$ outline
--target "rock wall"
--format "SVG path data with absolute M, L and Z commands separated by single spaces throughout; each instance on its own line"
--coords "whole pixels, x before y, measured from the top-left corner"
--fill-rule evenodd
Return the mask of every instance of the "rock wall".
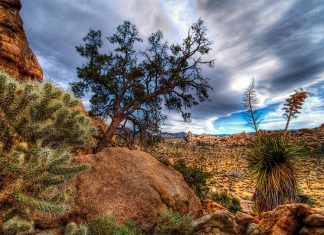
M 27 39 L 23 27 L 23 22 L 19 14 L 21 8 L 21 4 L 20 0 L 0 0 L 0 69 L 12 75 L 23 80 L 31 78 L 43 79 L 43 73 L 38 61 L 36 57 L 32 51 L 29 47 Z

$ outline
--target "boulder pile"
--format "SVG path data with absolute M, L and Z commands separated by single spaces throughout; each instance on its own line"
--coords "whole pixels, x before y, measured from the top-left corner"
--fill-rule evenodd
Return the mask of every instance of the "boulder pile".
M 260 234 L 277 235 L 292 235 L 296 234 L 305 235 L 320 235 L 324 234 L 324 208 L 311 208 L 304 204 L 288 204 L 279 206 L 273 210 L 261 214 L 259 218 L 240 212 L 233 214 L 227 211 L 219 210 L 204 216 L 194 221 L 193 224 L 196 230 L 196 234 L 203 235 L 223 234 L 222 235 L 238 234 L 256 235 Z

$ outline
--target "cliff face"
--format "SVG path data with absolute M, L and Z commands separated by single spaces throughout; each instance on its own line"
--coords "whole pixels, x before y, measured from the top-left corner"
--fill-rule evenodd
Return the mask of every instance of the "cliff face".
M 43 79 L 43 73 L 38 61 L 36 57 L 32 51 L 29 47 L 26 35 L 23 28 L 23 22 L 19 14 L 19 10 L 21 9 L 21 4 L 20 0 L 0 0 L 0 69 L 14 76 L 23 80 L 30 78 L 35 78 L 41 80 Z

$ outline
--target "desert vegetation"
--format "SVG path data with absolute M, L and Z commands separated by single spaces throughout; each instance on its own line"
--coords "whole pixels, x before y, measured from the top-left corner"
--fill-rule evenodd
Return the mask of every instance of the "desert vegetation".
M 0 175 L 0 228 L 4 231 L 21 231 L 26 232 L 32 229 L 33 219 L 31 215 L 34 210 L 49 213 L 67 213 L 70 207 L 65 202 L 69 193 L 69 188 L 63 186 L 65 182 L 90 167 L 88 165 L 71 163 L 72 150 L 78 148 L 88 148 L 93 146 L 95 142 L 92 136 L 95 130 L 90 119 L 80 111 L 80 102 L 71 95 L 56 87 L 49 82 L 42 84 L 36 81 L 21 82 L 5 73 L 0 73 L 0 87 L 1 91 L 0 98 L 0 125 L 1 129 L 0 136 L 0 160 L 1 164 Z
M 168 116 L 167 111 L 180 113 L 184 121 L 191 121 L 191 108 L 210 99 L 210 95 L 213 90 L 203 68 L 207 66 L 212 69 L 215 61 L 210 55 L 213 45 L 207 34 L 207 27 L 201 18 L 192 25 L 180 43 L 169 43 L 161 31 L 154 32 L 144 42 L 137 27 L 129 21 L 123 22 L 112 35 L 103 39 L 102 31 L 91 29 L 76 50 L 84 61 L 76 70 L 78 80 L 69 83 L 70 92 L 51 81 L 43 81 L 43 73 L 27 42 L 19 12 L 21 6 L 20 1 L 0 1 L 0 17 L 7 17 L 0 25 L 0 50 L 14 48 L 13 52 L 0 53 L 0 62 L 8 67 L 0 71 L 0 235 L 28 235 L 151 235 L 274 234 L 324 234 L 323 153 L 324 125 L 311 129 L 291 130 L 291 124 L 302 111 L 306 100 L 311 96 L 309 91 L 302 89 L 297 90 L 282 102 L 282 115 L 284 124 L 280 130 L 262 130 L 262 108 L 258 98 L 257 82 L 254 78 L 242 96 L 246 123 L 254 132 L 220 136 L 204 134 L 196 135 L 189 131 L 185 137 L 169 137 L 161 129 Z M 81 104 L 80 98 L 89 98 L 89 111 Z M 13 45 L 6 47 L 9 40 Z
M 161 31 L 152 34 L 147 41 L 147 46 L 145 50 L 136 50 L 137 44 L 143 42 L 136 27 L 128 21 L 117 27 L 117 32 L 107 39 L 115 50 L 106 54 L 102 52 L 103 41 L 100 30 L 91 30 L 83 39 L 85 44 L 75 47 L 79 53 L 87 62 L 76 70 L 81 81 L 71 83 L 71 89 L 77 97 L 84 97 L 88 91 L 92 93 L 90 100 L 92 114 L 106 120 L 111 120 L 108 128 L 99 140 L 96 151 L 102 150 L 109 143 L 114 145 L 113 136 L 118 135 L 129 147 L 134 141 L 135 137 L 139 137 L 143 144 L 160 132 L 160 126 L 167 116 L 162 112 L 162 108 L 180 112 L 185 121 L 190 119 L 190 113 L 185 111 L 189 108 L 208 99 L 208 93 L 211 89 L 208 83 L 208 79 L 201 74 L 201 66 L 213 66 L 213 60 L 204 59 L 211 49 L 211 42 L 207 37 L 207 28 L 201 19 L 188 29 L 188 34 L 183 40 L 182 44 L 175 44 L 169 45 L 164 39 Z

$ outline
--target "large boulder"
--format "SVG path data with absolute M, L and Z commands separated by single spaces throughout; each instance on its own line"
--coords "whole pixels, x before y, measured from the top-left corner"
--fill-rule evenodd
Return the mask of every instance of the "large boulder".
M 285 204 L 287 205 L 282 205 L 275 208 L 274 210 L 262 213 L 261 215 L 261 219 L 259 223 L 259 227 L 262 233 L 268 234 L 279 235 L 279 234 L 286 235 L 290 235 L 297 234 L 302 228 L 304 224 L 303 220 L 313 213 L 312 209 L 308 206 L 304 204 Z
M 107 148 L 96 154 L 83 155 L 77 156 L 75 160 L 78 162 L 90 163 L 92 166 L 91 170 L 78 177 L 75 183 L 75 189 L 73 194 L 74 212 L 69 216 L 69 220 L 73 220 L 78 223 L 87 223 L 97 216 L 102 216 L 106 215 L 111 217 L 119 223 L 122 223 L 128 220 L 132 220 L 139 224 L 143 229 L 149 229 L 153 227 L 156 221 L 158 215 L 168 209 L 174 210 L 184 214 L 188 214 L 194 219 L 198 218 L 202 213 L 200 201 L 189 186 L 185 182 L 182 175 L 171 167 L 167 167 L 154 158 L 150 154 L 140 151 L 117 147 L 115 148 Z
M 21 5 L 20 0 L 0 0 L 0 69 L 14 76 L 23 80 L 30 78 L 36 78 L 42 81 L 43 77 L 43 73 L 37 59 L 32 51 L 29 47 L 27 39 L 23 27 L 23 22 L 19 14 L 19 10 L 21 9 Z

